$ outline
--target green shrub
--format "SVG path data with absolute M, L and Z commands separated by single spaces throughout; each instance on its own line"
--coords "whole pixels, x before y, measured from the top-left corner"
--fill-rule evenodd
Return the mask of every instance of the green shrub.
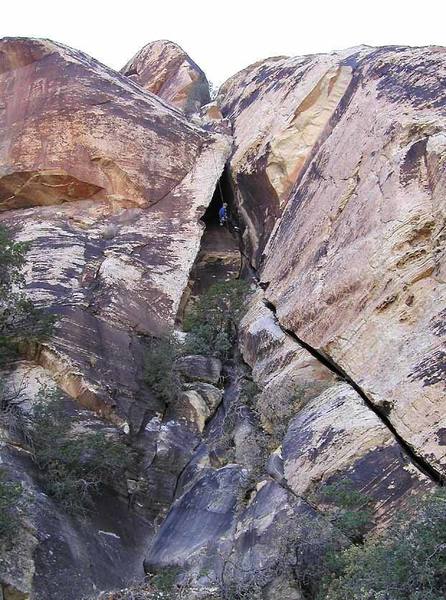
M 248 283 L 239 279 L 226 282 L 214 284 L 201 296 L 185 318 L 183 325 L 184 330 L 189 334 L 184 350 L 185 354 L 197 354 L 212 355 L 225 359 L 229 356 L 237 337 L 238 325 L 243 313 L 244 301 L 249 288 Z
M 330 485 L 326 485 L 321 492 L 322 500 L 332 505 L 333 509 L 330 511 L 332 523 L 345 535 L 354 541 L 360 543 L 372 523 L 373 516 L 372 505 L 372 499 L 354 488 L 353 483 L 349 479 L 345 479 Z
M 446 492 L 442 490 L 419 501 L 412 516 L 406 515 L 380 536 L 367 540 L 364 545 L 355 544 L 338 555 L 335 571 L 323 581 L 318 597 L 319 600 L 439 600 L 446 598 Z
M 118 439 L 109 437 L 102 431 L 88 432 L 76 432 L 74 429 L 78 421 L 75 417 L 69 417 L 60 398 L 54 397 L 40 402 L 34 408 L 33 416 L 32 437 L 34 460 L 41 470 L 43 484 L 48 494 L 53 497 L 70 513 L 83 512 L 93 503 L 94 496 L 123 477 L 131 459 L 130 451 L 126 445 Z
M 15 511 L 17 504 L 23 493 L 22 485 L 20 483 L 6 480 L 6 475 L 4 470 L 0 470 L 0 540 L 3 542 L 11 539 L 18 525 L 18 519 Z
M 145 363 L 144 378 L 145 382 L 160 402 L 168 404 L 174 400 L 179 390 L 180 386 L 178 375 L 174 369 L 174 363 L 180 352 L 179 345 L 173 337 L 169 336 L 164 338 L 156 339 L 152 339 L 148 347 L 145 357 Z
M 4 227 L 0 227 L 0 366 L 6 363 L 9 359 L 14 357 L 21 344 L 25 342 L 29 344 L 45 337 L 51 333 L 54 318 L 39 311 L 27 297 L 23 291 L 24 282 L 23 269 L 25 262 L 25 255 L 29 248 L 29 244 L 21 242 L 14 242 Z
M 244 403 L 253 408 L 255 408 L 254 403 L 255 399 L 260 392 L 261 391 L 259 387 L 252 379 L 244 378 L 242 381 L 240 395 Z
M 179 569 L 175 567 L 166 567 L 161 571 L 140 584 L 121 590 L 106 592 L 102 592 L 99 596 L 95 596 L 95 600 L 178 600 L 190 598 L 189 594 L 183 595 L 184 589 L 182 586 L 177 587 L 176 580 L 180 573 Z
M 258 394 L 255 400 L 257 412 L 264 428 L 272 435 L 276 445 L 281 443 L 287 431 L 290 420 L 295 416 L 310 399 L 315 397 L 321 393 L 327 386 L 325 382 L 320 382 L 297 384 L 294 381 L 290 380 L 284 382 L 279 389 L 275 388 L 273 392 L 267 389 Z
M 175 583 L 180 573 L 179 567 L 167 567 L 152 577 L 150 581 L 157 591 L 162 592 L 166 594 L 172 593 L 175 589 Z

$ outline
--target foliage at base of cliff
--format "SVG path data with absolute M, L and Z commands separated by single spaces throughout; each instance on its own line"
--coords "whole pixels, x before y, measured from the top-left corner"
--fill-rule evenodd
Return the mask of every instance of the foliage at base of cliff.
M 214 284 L 200 297 L 185 318 L 183 325 L 184 331 L 189 333 L 184 350 L 185 354 L 196 354 L 211 355 L 223 359 L 228 358 L 234 346 L 238 333 L 238 326 L 244 311 L 244 303 L 249 290 L 249 284 L 242 280 L 233 280 Z
M 442 490 L 418 503 L 414 515 L 410 518 L 404 517 L 380 537 L 367 540 L 363 545 L 353 545 L 337 556 L 334 565 L 334 571 L 322 584 L 317 600 L 443 600 L 446 596 L 446 493 Z

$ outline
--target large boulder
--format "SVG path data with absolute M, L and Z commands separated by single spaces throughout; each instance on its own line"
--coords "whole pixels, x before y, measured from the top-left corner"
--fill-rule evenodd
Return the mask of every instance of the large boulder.
M 221 361 L 217 358 L 209 356 L 192 355 L 182 357 L 176 361 L 175 368 L 186 381 L 199 381 L 211 384 L 216 384 L 220 381 L 222 366 Z
M 184 51 L 181 47 L 171 41 L 163 40 L 158 40 L 145 45 L 120 71 L 148 91 L 162 98 L 172 105 L 188 114 L 198 112 L 200 108 L 210 102 L 209 84 L 204 73 L 198 66 Z
M 198 481 L 179 498 L 175 502 L 150 546 L 145 562 L 146 571 L 153 572 L 172 565 L 182 568 L 191 567 L 197 563 L 202 564 L 207 562 L 216 561 L 211 567 L 221 569 L 222 558 L 217 550 L 234 530 L 235 525 L 238 499 L 243 493 L 245 473 L 239 465 L 228 465 L 220 469 L 205 469 Z
M 80 52 L 46 40 L 4 38 L 0 43 L 0 209 L 0 223 L 12 231 L 16 240 L 30 240 L 26 273 L 30 297 L 38 304 L 51 307 L 59 318 L 53 339 L 32 356 L 51 371 L 61 387 L 80 402 L 118 422 L 129 418 L 137 430 L 144 418 L 163 410 L 142 386 L 143 350 L 139 335 L 161 334 L 172 326 L 199 247 L 203 229 L 201 221 L 229 151 L 229 140 L 222 135 L 209 133 L 189 123 L 183 115 L 126 78 Z
M 276 310 L 279 323 L 320 354 L 327 356 L 365 393 L 417 455 L 443 476 L 446 470 L 444 345 L 446 336 L 445 249 L 446 128 L 444 82 L 446 71 L 445 48 L 391 48 L 360 48 L 341 53 L 292 59 L 278 58 L 258 63 L 234 77 L 225 85 L 220 100 L 224 116 L 232 118 L 236 145 L 230 166 L 239 211 L 246 219 L 245 242 L 251 262 L 256 266 L 269 305 Z

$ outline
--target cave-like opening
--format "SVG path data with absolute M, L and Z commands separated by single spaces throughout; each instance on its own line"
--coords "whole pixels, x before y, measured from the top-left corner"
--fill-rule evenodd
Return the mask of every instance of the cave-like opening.
M 185 292 L 177 315 L 176 324 L 180 326 L 187 305 L 197 297 L 206 291 L 212 284 L 239 277 L 241 266 L 241 257 L 235 219 L 236 215 L 232 213 L 233 201 L 233 196 L 228 173 L 225 171 L 216 186 L 213 196 L 209 205 L 201 219 L 205 225 L 199 252 L 193 268 L 191 272 L 188 286 Z M 221 226 L 219 220 L 219 211 L 224 201 L 227 203 L 229 220 L 225 225 Z
M 219 211 L 224 201 L 228 204 L 228 212 L 231 218 L 231 226 L 233 222 L 232 206 L 233 208 L 233 194 L 228 172 L 226 167 L 216 186 L 212 199 L 201 220 L 206 224 L 206 229 L 219 226 Z

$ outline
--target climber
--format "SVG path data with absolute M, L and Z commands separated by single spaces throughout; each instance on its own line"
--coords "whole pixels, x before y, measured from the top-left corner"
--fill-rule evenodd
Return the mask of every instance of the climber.
M 222 206 L 219 210 L 219 214 L 220 226 L 222 226 L 226 223 L 228 219 L 227 208 L 227 203 L 225 202 L 223 202 Z

